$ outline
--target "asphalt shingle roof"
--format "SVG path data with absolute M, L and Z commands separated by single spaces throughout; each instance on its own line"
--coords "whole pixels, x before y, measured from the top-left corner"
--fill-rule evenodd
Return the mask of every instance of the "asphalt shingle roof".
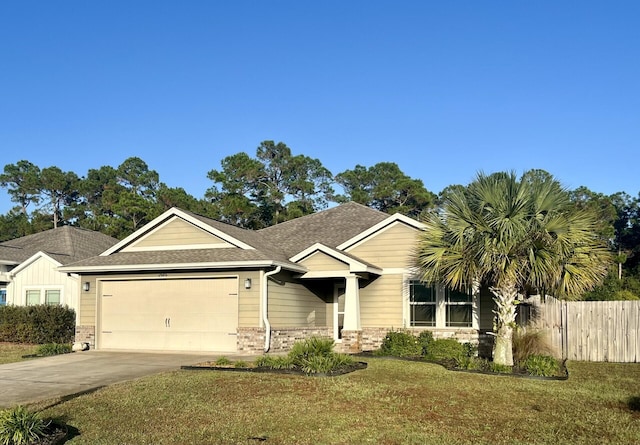
M 288 259 L 314 244 L 319 243 L 334 248 L 389 217 L 389 215 L 356 203 L 350 202 L 325 211 L 291 220 L 259 231 L 247 230 L 186 211 L 181 211 L 205 224 L 230 236 L 254 249 L 230 248 L 170 250 L 163 250 L 128 252 L 115 252 L 106 256 L 100 256 L 84 259 L 69 266 L 78 268 L 107 266 L 192 264 L 199 263 L 225 263 L 257 261 L 287 263 L 294 266 Z
M 38 252 L 42 251 L 62 264 L 67 264 L 100 254 L 119 241 L 102 233 L 69 226 L 63 226 L 45 231 L 0 243 L 0 260 L 17 264 L 26 260 Z
M 328 247 L 335 248 L 339 245 L 372 227 L 389 217 L 389 215 L 354 202 L 349 202 L 327 210 L 288 221 L 258 231 L 258 233 L 282 248 L 289 257 L 293 256 L 316 243 L 320 243 Z

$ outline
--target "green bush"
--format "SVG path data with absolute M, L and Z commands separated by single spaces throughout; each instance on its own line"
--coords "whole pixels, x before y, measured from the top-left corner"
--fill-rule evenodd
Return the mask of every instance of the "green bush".
M 431 342 L 426 357 L 428 360 L 439 361 L 448 361 L 452 360 L 456 362 L 460 362 L 466 357 L 465 348 L 461 343 L 454 339 L 436 339 Z
M 215 363 L 216 365 L 223 366 L 230 365 L 231 363 L 231 361 L 226 357 L 222 356 L 217 359 Z
M 255 360 L 255 365 L 258 367 L 262 367 L 279 370 L 282 369 L 293 369 L 294 365 L 293 360 L 288 356 L 270 356 L 264 355 Z
M 429 348 L 430 344 L 434 341 L 433 335 L 431 331 L 421 331 L 418 337 L 418 341 L 420 345 L 421 349 L 421 355 L 425 357 L 428 353 Z
M 325 337 L 318 337 L 314 336 L 304 340 L 296 342 L 289 353 L 289 356 L 296 362 L 301 361 L 313 356 L 328 356 L 333 353 L 334 341 L 333 339 Z
M 546 355 L 531 355 L 525 359 L 521 365 L 530 375 L 537 376 L 543 376 L 548 377 L 560 375 L 560 363 L 554 357 Z
M 40 344 L 53 343 L 73 343 L 75 331 L 75 311 L 65 306 L 38 305 L 34 306 L 0 306 L 0 341 L 6 342 Z
M 72 352 L 72 344 L 48 343 L 39 346 L 36 350 L 36 355 L 43 356 L 50 356 L 64 354 Z
M 37 413 L 32 413 L 22 406 L 18 406 L 14 408 L 0 411 L 0 444 L 5 445 L 27 445 L 38 441 L 45 436 L 49 423 L 41 419 Z
M 239 360 L 235 362 L 234 365 L 235 368 L 246 368 L 248 367 L 248 363 L 247 362 L 242 360 Z
M 513 372 L 513 368 L 511 366 L 500 364 L 493 362 L 488 362 L 489 364 L 489 371 L 497 373 L 504 373 L 508 374 Z
M 425 334 L 422 340 L 408 332 L 402 331 L 389 331 L 386 335 L 378 352 L 379 355 L 401 357 L 418 357 L 423 355 L 423 346 L 422 342 L 426 343 L 428 348 L 429 343 L 428 334 Z
M 262 356 L 255 360 L 256 367 L 264 367 L 272 369 L 296 369 L 308 374 L 321 373 L 325 373 L 338 370 L 354 364 L 354 359 L 350 356 L 346 354 L 341 354 L 333 352 L 334 343 L 333 339 L 320 337 L 311 337 L 302 341 L 296 342 L 289 353 L 286 357 L 278 356 Z

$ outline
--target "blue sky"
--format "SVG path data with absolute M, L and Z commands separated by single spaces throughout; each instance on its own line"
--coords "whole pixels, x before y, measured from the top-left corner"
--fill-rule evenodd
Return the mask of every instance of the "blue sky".
M 140 156 L 170 187 L 181 187 L 199 199 L 212 184 L 205 175 L 227 156 L 243 151 L 253 155 L 261 140 L 283 141 L 296 153 L 318 158 L 335 174 L 360 164 L 367 166 L 383 161 L 396 162 L 407 175 L 422 179 L 427 188 L 436 193 L 449 184 L 467 184 L 478 171 L 545 169 L 558 177 L 570 189 L 583 185 L 605 194 L 623 191 L 636 196 L 640 190 L 638 178 L 640 121 L 640 1 L 501 1 L 328 1 L 312 2 L 290 1 L 73 1 L 57 2 L 8 0 L 0 3 L 0 166 L 26 159 L 42 168 L 54 165 L 84 176 L 89 168 L 118 165 L 129 156 Z M 5 189 L 0 189 L 0 214 L 12 207 Z

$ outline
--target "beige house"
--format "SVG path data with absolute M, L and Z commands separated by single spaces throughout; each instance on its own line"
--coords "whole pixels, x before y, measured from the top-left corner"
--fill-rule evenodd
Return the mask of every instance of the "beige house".
M 314 334 L 333 337 L 339 349 L 352 352 L 377 348 L 386 332 L 392 329 L 432 330 L 436 337 L 452 336 L 464 341 L 478 341 L 491 326 L 491 316 L 480 312 L 482 300 L 490 301 L 490 297 L 472 292 L 453 292 L 438 285 L 426 286 L 417 281 L 412 264 L 412 253 L 422 224 L 401 214 L 389 215 L 355 203 L 348 203 L 257 231 L 246 230 L 175 208 L 169 210 L 142 228 L 97 256 L 60 267 L 61 272 L 80 275 L 77 341 L 88 342 L 98 349 L 157 350 L 239 352 L 285 351 L 297 340 Z
M 101 233 L 68 226 L 64 226 L 0 243 L 0 304 L 19 305 L 56 304 L 69 306 L 77 311 L 80 288 L 78 275 L 59 271 L 58 267 L 97 255 L 119 241 Z

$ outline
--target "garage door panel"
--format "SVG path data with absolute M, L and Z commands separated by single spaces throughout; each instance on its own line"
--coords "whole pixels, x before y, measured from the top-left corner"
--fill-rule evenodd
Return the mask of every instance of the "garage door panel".
M 154 280 L 104 281 L 102 287 L 99 347 L 105 349 L 129 349 L 215 351 L 233 352 L 237 350 L 238 301 L 237 290 L 237 279 L 233 278 L 218 279 Z

